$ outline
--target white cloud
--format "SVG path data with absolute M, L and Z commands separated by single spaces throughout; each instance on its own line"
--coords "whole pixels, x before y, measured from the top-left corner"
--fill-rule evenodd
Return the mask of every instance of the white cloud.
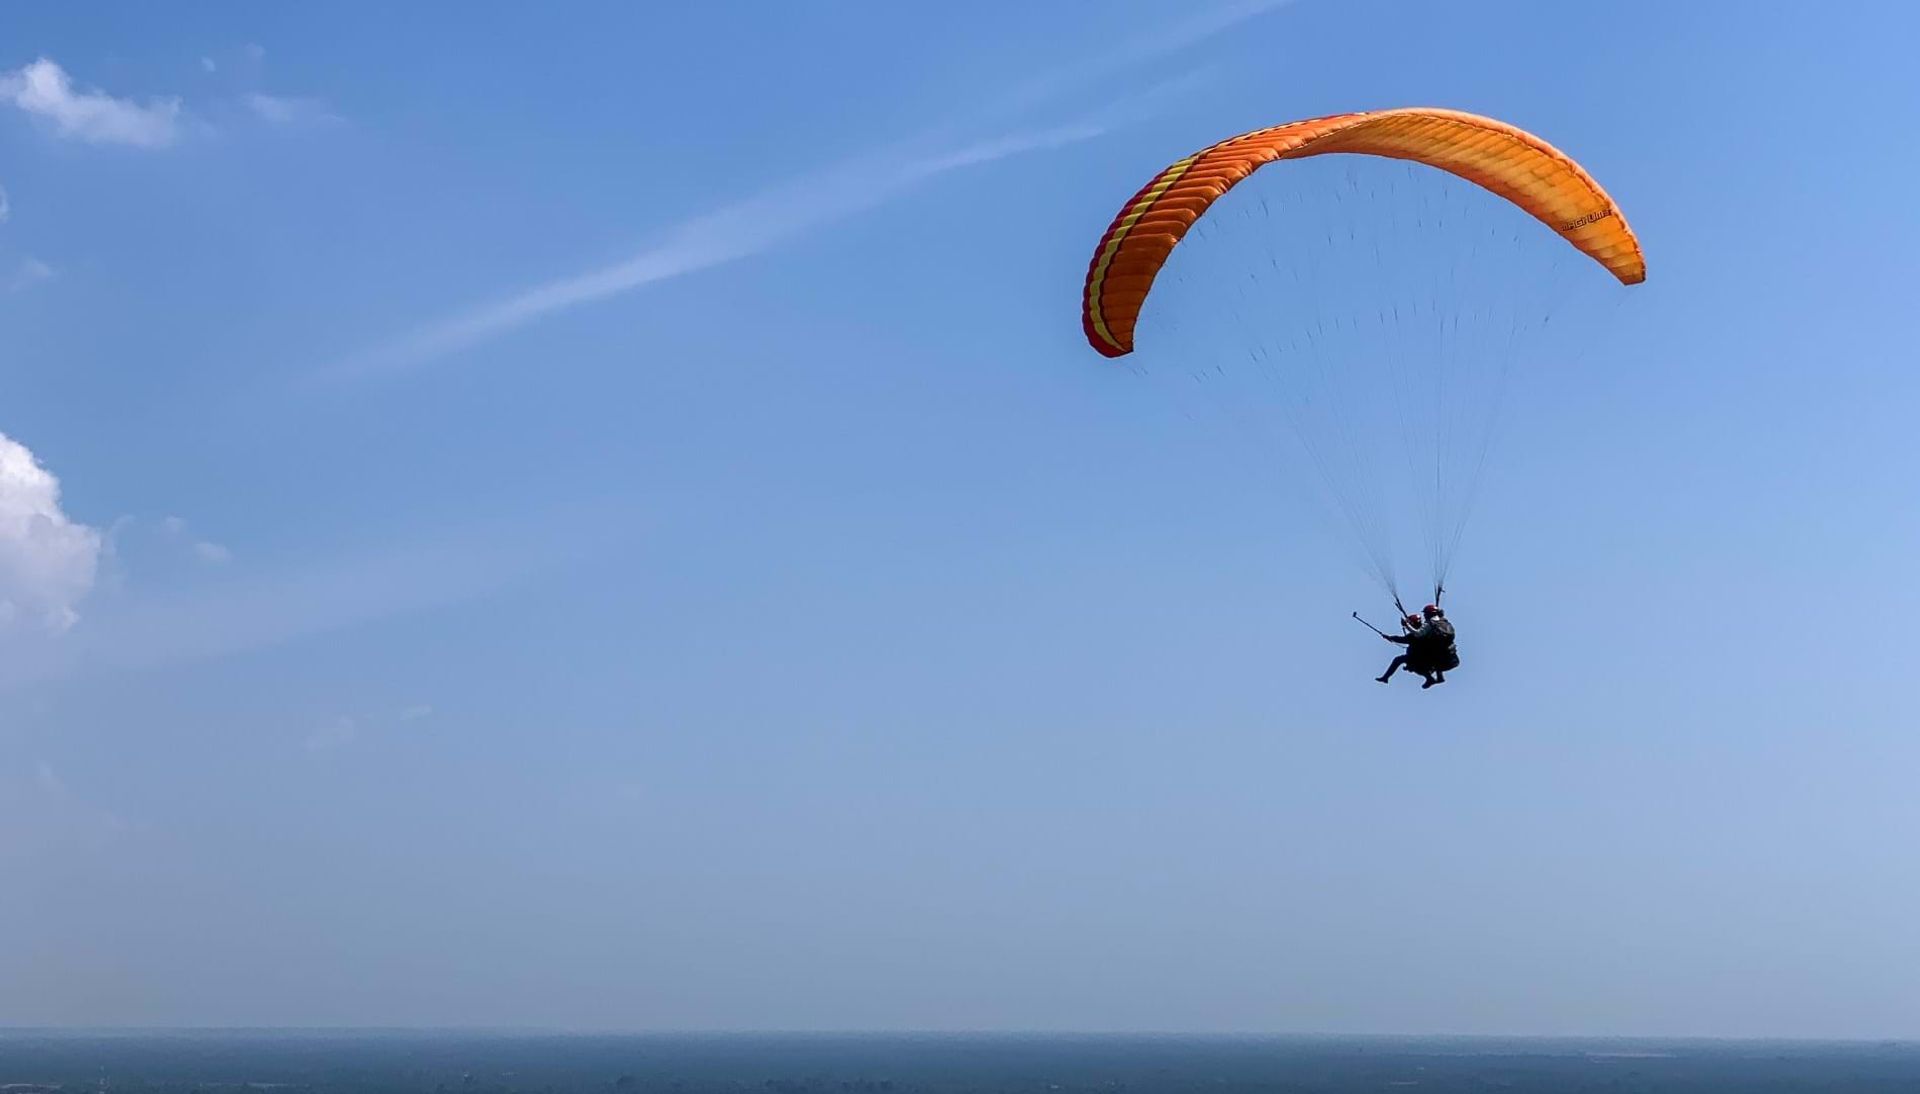
M 72 521 L 61 511 L 59 481 L 41 466 L 29 448 L 0 434 L 0 627 L 16 623 L 58 631 L 67 629 L 78 619 L 77 606 L 95 586 L 103 539 L 97 530 Z
M 421 720 L 432 715 L 433 709 L 431 705 L 425 704 L 415 704 L 403 708 L 396 714 L 396 720 L 403 723 Z
M 329 108 L 322 99 L 311 97 L 284 97 L 255 92 L 244 95 L 243 102 L 255 116 L 270 124 L 282 126 L 340 124 L 345 120 Z
M 150 148 L 166 147 L 178 137 L 181 107 L 178 99 L 155 99 L 143 104 L 98 92 L 77 90 L 64 68 L 43 57 L 19 69 L 0 75 L 0 98 L 26 112 L 50 121 L 63 136 L 98 144 L 118 144 Z

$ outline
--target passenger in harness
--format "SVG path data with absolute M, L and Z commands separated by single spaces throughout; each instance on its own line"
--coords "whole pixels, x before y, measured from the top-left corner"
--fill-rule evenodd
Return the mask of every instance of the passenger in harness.
M 1445 682 L 1445 673 L 1459 666 L 1459 659 L 1455 645 L 1455 631 L 1438 606 L 1430 604 L 1423 609 L 1421 617 L 1407 616 L 1402 620 L 1403 635 L 1385 637 L 1387 641 L 1408 647 L 1406 653 L 1395 657 L 1386 670 L 1377 680 L 1387 684 L 1396 671 L 1404 668 L 1423 677 L 1423 690 Z

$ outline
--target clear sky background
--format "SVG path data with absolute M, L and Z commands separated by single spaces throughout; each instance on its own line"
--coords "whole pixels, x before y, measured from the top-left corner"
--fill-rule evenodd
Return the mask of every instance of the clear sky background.
M 1920 1037 L 1920 742 L 1914 695 L 1920 393 L 1914 362 L 1919 18 L 1909 4 L 873 3 L 830 4 L 129 6 L 83 17 L 50 5 L 0 14 L 0 568 L 0 1023 L 515 1025 L 612 1028 L 1260 1030 Z M 1120 201 L 1162 164 L 1236 130 L 1318 113 L 1409 104 L 1447 105 L 1511 119 L 1578 155 L 1630 212 L 1652 266 L 1603 358 L 1525 382 L 1453 587 L 1469 665 L 1440 693 L 1374 685 L 1383 648 L 1345 617 L 1378 598 L 1333 542 L 1081 340 L 1076 302 L 1090 246 Z

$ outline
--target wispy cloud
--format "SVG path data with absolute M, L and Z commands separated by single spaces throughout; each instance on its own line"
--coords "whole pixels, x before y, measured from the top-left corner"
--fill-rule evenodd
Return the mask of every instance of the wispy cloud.
M 359 734 L 358 724 L 352 717 L 340 717 L 332 720 L 309 734 L 304 742 L 307 751 L 316 753 L 336 750 L 354 742 Z
M 198 534 L 183 517 L 169 516 L 157 520 L 124 514 L 111 522 L 104 530 L 100 582 L 100 592 L 118 595 L 131 586 L 178 581 L 195 582 L 232 564 L 235 554 L 224 545 Z
M 10 200 L 4 187 L 0 187 L 0 223 L 4 223 L 9 218 L 11 210 Z
M 661 242 L 621 262 L 543 284 L 428 325 L 393 342 L 337 364 L 326 374 L 331 378 L 349 378 L 415 367 L 555 314 L 662 281 L 760 253 L 811 230 L 887 202 L 940 175 L 1038 150 L 1058 147 L 1100 135 L 1107 126 L 1089 123 L 1005 136 L 928 154 L 903 154 L 896 150 L 857 158 L 682 223 Z
M 1018 132 L 937 149 L 923 139 L 896 145 L 768 189 L 758 195 L 680 224 L 659 242 L 624 261 L 547 282 L 438 320 L 323 370 L 322 378 L 340 380 L 415 368 L 557 314 L 673 278 L 762 253 L 813 230 L 893 200 L 942 175 L 1031 152 L 1057 148 L 1097 137 L 1140 114 L 1139 106 L 1171 84 L 1105 107 L 1098 115 L 1076 124 Z M 1245 0 L 1208 13 L 1155 35 L 1132 40 L 1108 53 L 1020 86 L 988 113 L 1002 115 L 1028 109 L 1135 65 L 1190 47 L 1258 15 L 1284 5 L 1290 0 Z
M 275 126 L 321 125 L 342 123 L 344 119 L 328 107 L 324 100 L 313 97 L 292 97 L 253 92 L 243 96 L 244 105 L 258 118 Z
M 181 108 L 178 99 L 153 99 L 144 104 L 95 91 L 77 89 L 63 67 L 49 59 L 41 58 L 19 69 L 0 75 L 0 98 L 21 110 L 50 122 L 62 136 L 97 144 L 117 144 L 148 148 L 166 147 L 178 137 Z
M 309 753 L 331 752 L 364 741 L 371 742 L 379 740 L 383 734 L 409 724 L 418 722 L 432 715 L 432 707 L 425 704 L 414 704 L 395 711 L 365 716 L 344 715 L 333 718 L 307 735 L 303 743 Z
M 177 516 L 168 516 L 161 521 L 161 529 L 168 541 L 181 545 L 196 559 L 207 564 L 225 564 L 232 560 L 232 552 L 224 545 L 197 536 L 192 532 L 186 520 Z M 123 528 L 133 522 L 125 518 L 118 527 Z
M 994 109 L 1001 111 L 1026 109 L 1081 89 L 1130 69 L 1187 50 L 1269 12 L 1295 4 L 1299 0 L 1242 0 L 1199 13 L 1184 22 L 1131 38 L 1103 54 L 1076 62 L 1067 61 L 1040 76 L 1018 83 L 994 101 Z
M 137 834 L 139 829 L 118 814 L 77 794 L 46 760 L 34 764 L 25 778 L 11 771 L 0 771 L 0 861 L 40 855 L 65 856 L 100 848 L 117 839 Z
M 5 289 L 10 292 L 20 291 L 50 279 L 56 274 L 54 268 L 42 260 L 29 256 L 20 260 L 5 280 Z
M 107 565 L 88 602 L 85 619 L 54 641 L 0 626 L 0 692 L 52 680 L 213 660 L 482 598 L 543 574 L 578 567 L 610 550 L 634 550 L 644 530 L 608 517 L 617 508 L 612 499 L 597 498 L 574 505 L 516 511 L 505 523 L 483 520 L 397 545 L 390 530 L 378 546 L 320 557 L 198 566 L 158 579 L 130 581 Z M 159 524 L 123 517 L 104 540 L 103 554 L 131 529 Z M 393 722 L 417 722 L 433 712 L 423 704 L 400 708 Z M 0 533 L 0 592 L 4 592 L 6 540 Z M 370 716 L 356 719 L 362 731 L 384 719 Z
M 57 798 L 65 798 L 70 794 L 64 782 L 60 779 L 48 762 L 42 760 L 35 765 L 34 782 L 48 795 Z
M 63 643 L 42 643 L 10 661 L 0 658 L 0 689 L 85 671 L 135 669 L 214 659 L 473 599 L 582 556 L 591 545 L 572 541 L 568 532 L 555 527 L 556 539 L 508 545 L 501 531 L 476 532 L 313 562 L 252 570 L 232 566 L 208 569 L 199 580 L 173 588 L 130 588 L 101 598 Z

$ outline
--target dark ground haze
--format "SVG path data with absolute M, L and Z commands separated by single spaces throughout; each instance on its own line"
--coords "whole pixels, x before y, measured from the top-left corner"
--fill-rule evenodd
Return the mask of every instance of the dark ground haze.
M 1920 1091 L 1920 1045 L 1903 1043 L 1447 1038 L 1197 1037 L 953 1035 L 700 1035 L 619 1036 L 385 1032 L 58 1032 L 0 1031 L 0 1094 L 119 1092 L 123 1094 L 247 1094 L 248 1090 L 340 1094 L 612 1094 L 734 1092 L 765 1094 L 911 1094 L 915 1092 L 1080 1092 L 1405 1091 L 1413 1092 L 1724 1091 Z

